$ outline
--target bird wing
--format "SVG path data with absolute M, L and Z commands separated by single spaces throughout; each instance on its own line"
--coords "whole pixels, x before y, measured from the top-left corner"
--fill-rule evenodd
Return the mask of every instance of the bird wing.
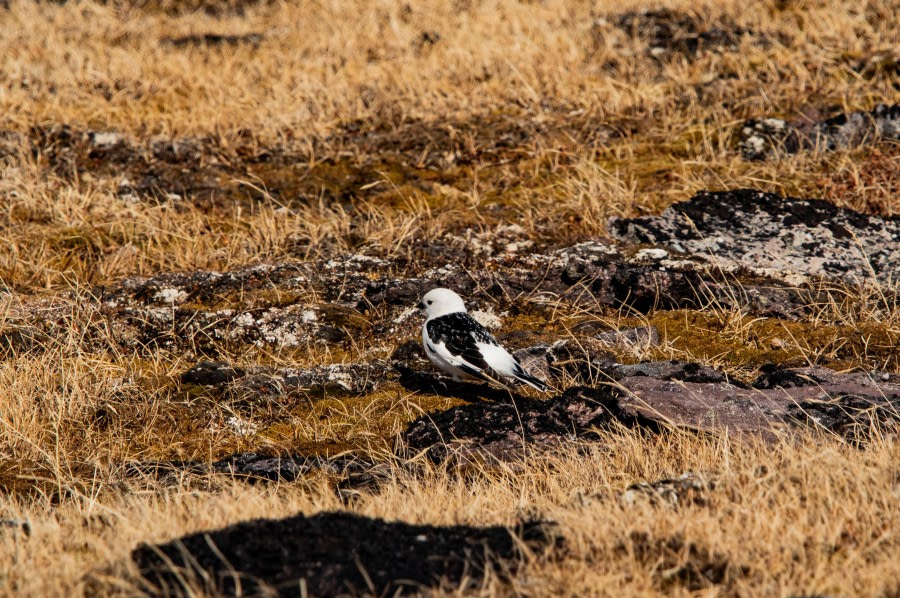
M 469 315 L 463 312 L 457 312 L 431 319 L 425 325 L 428 338 L 432 342 L 429 350 L 433 349 L 447 361 L 471 374 L 467 369 L 473 369 L 480 373 L 490 367 L 478 344 L 492 345 L 497 346 L 497 342 L 489 332 Z
M 513 378 L 543 392 L 547 391 L 546 384 L 526 373 L 516 358 L 500 345 L 496 339 L 484 327 L 465 312 L 457 312 L 429 320 L 425 323 L 426 349 L 451 366 L 473 377 L 507 388 L 506 384 L 496 379 L 496 375 Z

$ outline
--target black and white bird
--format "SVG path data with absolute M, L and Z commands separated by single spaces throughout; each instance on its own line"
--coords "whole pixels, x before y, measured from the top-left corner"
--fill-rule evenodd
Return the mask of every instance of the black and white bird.
M 496 377 L 511 379 L 528 385 L 542 392 L 548 392 L 547 385 L 524 370 L 519 361 L 497 342 L 494 336 L 468 313 L 461 297 L 450 289 L 436 288 L 426 293 L 417 307 L 425 311 L 426 319 L 422 329 L 423 344 L 430 360 L 443 371 L 451 375 L 454 380 L 478 379 L 505 387 Z

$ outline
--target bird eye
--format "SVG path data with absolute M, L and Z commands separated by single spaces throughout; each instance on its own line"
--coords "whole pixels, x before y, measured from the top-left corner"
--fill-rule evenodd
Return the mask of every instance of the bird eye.
M 428 303 L 426 304 L 430 305 L 434 302 L 431 300 L 430 300 L 426 302 Z

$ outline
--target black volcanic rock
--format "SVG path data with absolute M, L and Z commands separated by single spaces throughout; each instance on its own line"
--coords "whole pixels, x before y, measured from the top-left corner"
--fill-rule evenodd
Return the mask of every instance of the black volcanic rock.
M 465 460 L 471 457 L 504 460 L 520 457 L 529 446 L 544 446 L 593 436 L 596 429 L 604 428 L 613 422 L 627 419 L 607 390 L 578 387 L 569 390 L 559 397 L 546 400 L 509 400 L 505 402 L 486 402 L 456 407 L 440 413 L 432 413 L 414 420 L 402 435 L 401 450 L 411 453 L 426 451 L 430 459 L 439 462 L 453 455 Z
M 546 524 L 535 522 L 524 523 L 515 530 L 499 527 L 413 525 L 331 511 L 310 516 L 298 515 L 283 519 L 256 519 L 222 529 L 198 533 L 161 545 L 141 545 L 132 552 L 132 558 L 149 584 L 148 590 L 156 596 L 175 596 L 184 594 L 183 580 L 193 581 L 202 590 L 231 596 L 246 595 L 296 596 L 302 586 L 310 596 L 324 597 L 369 594 L 390 596 L 417 594 L 428 587 L 475 587 L 490 567 L 502 576 L 515 572 L 525 555 L 517 537 L 533 550 L 547 545 L 549 540 Z

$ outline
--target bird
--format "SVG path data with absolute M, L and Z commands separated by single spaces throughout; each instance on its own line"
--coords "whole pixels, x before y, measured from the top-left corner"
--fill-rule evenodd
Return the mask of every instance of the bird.
M 491 333 L 467 312 L 463 299 L 451 289 L 435 288 L 426 293 L 416 307 L 425 311 L 426 319 L 422 328 L 423 345 L 429 358 L 438 368 L 452 376 L 455 381 L 476 379 L 509 388 L 494 376 L 511 379 L 545 393 L 549 391 L 547 384 L 526 372 L 519 361 L 504 348 L 500 344 Z

